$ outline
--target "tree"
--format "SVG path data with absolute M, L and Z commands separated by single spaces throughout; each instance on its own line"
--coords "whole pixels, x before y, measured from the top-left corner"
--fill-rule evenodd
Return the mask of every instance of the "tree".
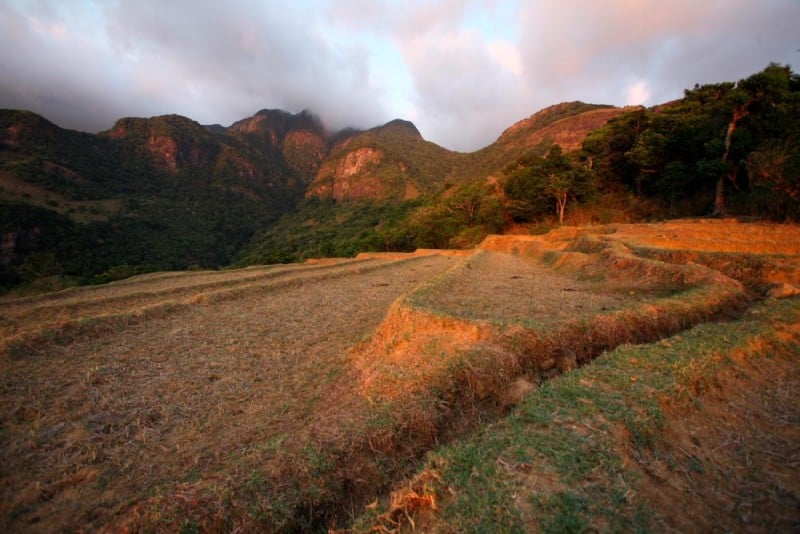
M 667 142 L 667 135 L 659 131 L 655 127 L 651 127 L 638 136 L 636 142 L 632 148 L 624 155 L 639 168 L 636 179 L 636 196 L 642 197 L 642 184 L 646 175 L 652 175 L 658 172 L 663 168 L 665 159 L 665 146 Z
M 507 174 L 503 181 L 503 188 L 506 199 L 506 211 L 513 221 L 520 222 L 528 222 L 546 213 L 548 209 L 547 197 L 542 192 L 542 180 L 545 174 L 544 165 L 544 158 L 537 156 L 529 156 L 520 159 L 506 170 Z
M 582 144 L 581 156 L 591 170 L 595 187 L 603 194 L 614 194 L 623 189 L 640 197 L 665 201 L 672 215 L 699 215 L 701 209 L 721 215 L 728 210 L 749 206 L 753 213 L 779 218 L 796 217 L 797 205 L 790 194 L 797 174 L 795 163 L 800 157 L 800 77 L 787 66 L 772 64 L 762 71 L 736 83 L 727 82 L 693 87 L 686 91 L 682 99 L 649 109 L 622 114 L 588 135 Z M 776 173 L 776 165 L 785 159 L 783 173 Z
M 544 192 L 550 197 L 556 201 L 556 213 L 558 217 L 559 224 L 563 224 L 564 214 L 567 202 L 572 191 L 573 184 L 569 176 L 565 174 L 551 174 L 546 177 Z
M 653 113 L 644 109 L 638 109 L 623 114 L 611 120 L 604 126 L 588 135 L 584 141 L 580 152 L 581 158 L 586 162 L 585 167 L 591 171 L 595 185 L 601 192 L 612 192 L 624 187 L 635 183 L 640 184 L 640 170 L 638 164 L 631 160 L 629 152 L 637 143 L 639 136 L 647 129 Z
M 507 209 L 516 220 L 528 221 L 550 210 L 546 207 L 551 201 L 555 201 L 555 211 L 560 223 L 563 223 L 567 203 L 571 199 L 583 198 L 594 189 L 586 163 L 580 160 L 585 154 L 565 155 L 559 145 L 553 145 L 544 158 L 537 157 L 520 160 L 520 168 L 516 169 L 506 180 L 505 189 L 508 198 Z
M 745 163 L 752 186 L 753 191 L 766 190 L 768 193 L 765 208 L 777 216 L 785 218 L 797 219 L 799 215 L 800 201 L 800 151 L 796 145 L 792 145 L 788 140 L 780 142 L 766 142 L 757 149 L 749 154 Z
M 754 114 L 753 123 L 762 122 L 770 119 L 778 105 L 790 97 L 790 83 L 793 77 L 790 67 L 771 64 L 764 70 L 741 81 L 728 92 L 721 101 L 723 108 L 727 110 L 728 120 L 724 138 L 724 151 L 720 159 L 728 171 L 717 177 L 713 215 L 725 215 L 725 180 L 735 181 L 737 170 L 746 157 L 746 154 L 738 158 L 731 157 L 735 133 L 744 120 Z M 760 128 L 755 123 L 751 127 Z

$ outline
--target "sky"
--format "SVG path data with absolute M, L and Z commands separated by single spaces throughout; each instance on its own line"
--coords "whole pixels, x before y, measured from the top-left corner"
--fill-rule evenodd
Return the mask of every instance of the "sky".
M 684 90 L 696 84 L 741 80 L 775 62 L 800 70 L 800 0 L 160 0 L 0 0 L 0 108 L 29 109 L 64 127 L 93 132 L 109 129 L 117 118 L 178 113 L 204 124 L 229 125 L 262 109 L 311 110 L 332 131 L 345 127 L 368 128 L 399 118 L 413 121 L 425 138 L 452 150 L 472 151 L 492 143 L 508 126 L 549 105 L 572 100 L 621 106 L 631 104 L 654 105 L 681 97 Z

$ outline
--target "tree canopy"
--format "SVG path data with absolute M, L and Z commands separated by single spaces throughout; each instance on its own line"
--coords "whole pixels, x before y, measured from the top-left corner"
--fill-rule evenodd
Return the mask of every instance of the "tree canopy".
M 622 185 L 637 196 L 654 198 L 667 202 L 674 215 L 694 215 L 734 213 L 769 217 L 779 220 L 797 220 L 800 215 L 798 200 L 798 131 L 800 123 L 800 78 L 787 66 L 772 64 L 762 71 L 738 82 L 698 85 L 686 91 L 681 100 L 646 110 L 634 111 L 611 121 L 604 127 L 588 136 L 582 147 L 583 157 L 591 161 L 595 183 Z

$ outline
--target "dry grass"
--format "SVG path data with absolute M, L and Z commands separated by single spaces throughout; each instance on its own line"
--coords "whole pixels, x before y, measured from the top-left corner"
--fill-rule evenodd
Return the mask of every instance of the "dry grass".
M 616 227 L 564 228 L 543 236 L 490 237 L 477 253 L 422 251 L 413 255 L 371 255 L 349 260 L 215 272 L 153 274 L 102 286 L 0 301 L 0 424 L 2 527 L 19 532 L 114 528 L 154 530 L 309 529 L 341 523 L 413 466 L 412 462 L 440 440 L 457 437 L 502 414 L 542 380 L 566 371 L 621 343 L 656 339 L 740 308 L 746 301 L 739 282 L 701 265 L 678 265 L 636 255 L 622 236 L 629 231 L 643 248 L 650 228 L 627 230 Z M 410 511 L 436 508 L 422 481 L 397 495 L 398 504 L 384 518 L 383 527 L 414 520 Z
M 630 224 L 610 225 L 615 232 L 613 237 L 630 244 L 638 244 L 662 249 L 699 250 L 709 252 L 727 252 L 753 254 L 761 254 L 800 255 L 800 228 L 794 225 L 770 223 L 744 223 L 733 220 L 703 219 L 696 219 L 650 224 Z
M 350 272 L 353 266 L 365 267 L 379 263 L 374 260 L 361 261 L 347 261 L 326 265 L 283 265 L 228 271 L 214 271 L 147 274 L 101 286 L 73 288 L 53 293 L 21 298 L 0 300 L 3 311 L 3 318 L 0 322 L 0 335 L 7 339 L 26 333 L 40 331 L 55 327 L 62 327 L 67 322 L 86 321 L 100 317 L 140 313 L 142 309 L 165 304 L 193 303 L 227 295 L 233 299 L 242 293 L 272 287 L 279 287 L 311 277 L 328 276 Z
M 266 295 L 256 292 L 236 299 L 190 305 L 156 320 L 146 320 L 100 336 L 80 337 L 65 345 L 43 345 L 37 354 L 2 361 L 2 454 L 13 466 L 3 477 L 3 502 L 7 503 L 6 522 L 13 515 L 15 528 L 34 525 L 45 530 L 104 524 L 131 499 L 140 499 L 171 483 L 234 473 L 246 476 L 286 442 L 302 441 L 303 429 L 347 362 L 347 350 L 378 324 L 392 301 L 418 282 L 451 265 L 453 260 L 439 256 L 389 263 L 380 269 L 359 273 L 355 266 L 338 278 L 304 278 L 302 284 L 283 285 Z M 92 477 L 76 476 L 91 469 Z
M 620 346 L 589 366 L 542 385 L 507 417 L 486 426 L 469 438 L 433 450 L 410 483 L 398 484 L 398 494 L 418 488 L 417 477 L 425 476 L 424 495 L 436 504 L 436 511 L 408 509 L 409 519 L 396 512 L 390 517 L 400 523 L 396 532 L 408 532 L 415 526 L 425 532 L 485 532 L 688 531 L 775 532 L 792 531 L 800 518 L 797 451 L 800 341 L 800 300 L 759 304 L 736 321 L 703 324 L 658 343 Z M 396 498 L 380 500 L 355 523 L 355 533 L 395 526 L 384 519 L 396 506 Z
M 502 323 L 532 324 L 537 323 L 554 324 L 597 314 L 603 312 L 627 308 L 652 299 L 653 291 L 631 280 L 624 286 L 618 284 L 600 283 L 549 268 L 533 257 L 485 251 L 481 251 L 464 262 L 463 267 L 436 287 L 414 299 L 414 303 L 422 308 L 472 320 Z

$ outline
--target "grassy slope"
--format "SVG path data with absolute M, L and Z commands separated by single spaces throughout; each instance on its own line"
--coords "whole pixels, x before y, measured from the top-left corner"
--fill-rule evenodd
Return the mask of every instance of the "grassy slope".
M 800 516 L 795 505 L 800 488 L 796 476 L 797 403 L 800 399 L 797 358 L 800 353 L 800 302 L 796 299 L 760 305 L 735 322 L 707 323 L 656 343 L 620 347 L 581 369 L 544 384 L 506 419 L 482 429 L 474 438 L 432 451 L 420 473 L 382 505 L 369 511 L 355 524 L 357 532 L 375 524 L 390 528 L 411 524 L 413 512 L 426 531 L 506 532 L 513 531 L 580 532 L 589 529 L 616 531 L 712 528 L 782 530 L 795 527 Z M 742 434 L 719 424 L 734 425 L 739 417 L 752 427 Z M 745 388 L 757 391 L 744 402 L 736 402 Z
M 774 368 L 787 376 L 788 389 L 765 388 L 795 406 L 797 330 L 774 325 L 797 323 L 797 306 L 790 301 L 757 309 L 739 322 L 707 325 L 654 344 L 619 349 L 577 372 L 548 383 L 543 381 L 624 342 L 658 340 L 741 305 L 745 294 L 735 281 L 678 258 L 679 266 L 636 256 L 625 245 L 632 231 L 619 227 L 560 230 L 547 236 L 502 237 L 433 279 L 420 271 L 421 259 L 399 265 L 378 261 L 314 267 L 291 266 L 226 272 L 152 275 L 128 282 L 4 302 L 3 333 L 15 338 L 2 362 L 4 430 L 0 444 L 20 466 L 3 474 L 5 490 L 13 494 L 2 520 L 13 526 L 67 512 L 71 525 L 117 522 L 137 528 L 308 528 L 341 523 L 411 469 L 423 451 L 483 426 L 518 401 L 507 399 L 519 376 L 543 386 L 510 416 L 471 439 L 433 453 L 427 469 L 382 508 L 373 507 L 357 528 L 380 522 L 389 529 L 405 516 L 443 530 L 536 529 L 659 527 L 669 520 L 652 500 L 664 490 L 640 480 L 692 477 L 704 469 L 712 480 L 745 480 L 749 470 L 729 476 L 707 451 L 731 445 L 702 435 L 716 445 L 694 453 L 669 448 L 673 442 L 692 452 L 685 429 L 669 427 L 669 420 L 694 417 L 697 397 L 723 375 L 703 373 L 726 368 L 730 348 L 781 355 Z M 652 240 L 636 237 L 640 245 L 664 244 L 651 241 L 737 233 L 725 223 L 674 226 L 642 225 Z M 404 286 L 383 322 L 377 324 L 389 301 L 372 311 L 356 301 L 400 283 Z M 796 413 L 767 411 L 766 421 L 786 422 L 774 432 L 778 454 L 783 454 L 781 431 L 796 432 Z M 771 491 L 770 504 L 797 493 L 783 480 L 753 479 Z M 750 227 L 766 242 L 780 243 L 783 227 Z M 435 503 L 443 510 L 430 519 L 413 511 Z M 372 334 L 353 348 L 362 331 L 368 317 Z M 329 320 L 335 318 L 348 337 L 343 343 Z M 288 353 L 277 350 L 290 338 L 297 342 Z M 130 454 L 131 436 L 136 436 L 137 454 Z M 108 404 L 98 415 L 94 398 Z M 689 430 L 706 428 L 708 421 L 697 421 Z M 252 419 L 232 417 L 245 408 Z M 167 437 L 173 449 L 159 449 Z
M 429 519 L 444 530 L 497 527 L 530 528 L 553 523 L 555 529 L 588 523 L 602 527 L 658 524 L 657 513 L 634 501 L 633 516 L 608 519 L 607 501 L 622 506 L 619 496 L 613 457 L 603 449 L 611 438 L 591 429 L 611 428 L 613 438 L 623 436 L 622 456 L 658 467 L 646 454 L 657 454 L 659 442 L 651 427 L 670 419 L 658 415 L 657 386 L 676 391 L 664 378 L 670 359 L 628 356 L 639 376 L 599 374 L 603 383 L 586 378 L 592 369 L 605 369 L 606 357 L 578 372 L 588 383 L 572 382 L 572 373 L 550 383 L 545 380 L 624 342 L 657 340 L 736 308 L 745 298 L 740 284 L 701 266 L 669 264 L 631 255 L 623 228 L 565 228 L 546 236 L 498 237 L 435 278 L 422 271 L 422 258 L 398 264 L 377 259 L 309 268 L 298 266 L 211 273 L 149 275 L 133 281 L 4 303 L 4 331 L 16 337 L 3 360 L 2 449 L 20 466 L 2 475 L 11 495 L 2 520 L 18 529 L 45 516 L 55 525 L 114 524 L 164 531 L 185 528 L 305 529 L 340 524 L 395 481 L 415 470 L 419 456 L 439 443 L 478 429 L 477 438 L 434 453 L 430 467 L 383 509 L 374 508 L 358 528 L 380 521 L 389 529 L 403 517 L 427 521 L 413 510 L 437 502 L 453 508 Z M 687 346 L 678 343 L 687 333 L 666 340 L 679 348 L 674 357 L 690 358 L 689 348 L 743 346 L 773 323 L 789 322 L 791 307 L 762 309 L 740 324 L 745 337 L 711 329 L 711 337 Z M 508 394 L 518 384 L 529 386 L 545 383 L 531 398 L 546 394 L 539 409 L 581 409 L 605 419 L 561 419 L 560 412 L 533 413 L 533 422 L 515 423 L 522 407 L 487 431 L 480 428 L 520 400 Z M 539 503 L 503 501 L 509 495 L 523 495 L 553 479 L 553 498 Z M 710 367 L 696 355 L 675 368 L 678 377 Z M 480 490 L 467 490 L 485 471 L 495 488 L 487 504 Z M 401 289 L 384 320 L 379 321 L 389 301 L 372 310 L 376 294 Z M 585 503 L 578 477 L 589 477 L 600 504 Z M 535 465 L 539 449 L 556 456 Z M 779 328 L 777 335 L 788 343 L 797 336 Z M 552 311 L 567 303 L 571 313 L 556 317 Z M 718 235 L 736 231 L 720 223 L 713 228 Z M 478 453 L 484 448 L 503 454 L 488 458 Z M 661 228 L 646 226 L 651 235 L 665 235 Z M 107 404 L 98 415 L 93 397 Z M 53 310 L 36 321 L 30 320 L 42 309 Z M 496 445 L 470 445 L 497 437 Z M 697 233 L 707 235 L 713 229 L 705 224 Z
M 629 325 L 643 325 L 649 337 L 705 317 L 721 298 L 694 290 L 691 283 L 677 293 L 691 303 L 670 308 L 674 295 L 656 296 L 658 304 L 677 313 L 673 321 L 641 306 L 648 294 L 623 284 L 604 288 L 562 262 L 559 268 L 518 255 L 483 252 L 465 258 L 449 271 L 433 278 L 421 267 L 424 262 L 367 260 L 309 268 L 300 266 L 215 273 L 146 276 L 137 280 L 3 303 L 11 345 L 6 346 L 4 417 L 10 424 L 2 445 L 19 466 L 5 480 L 27 497 L 13 500 L 5 520 L 18 527 L 46 512 L 56 524 L 104 523 L 112 513 L 134 528 L 168 529 L 174 522 L 209 526 L 226 523 L 254 528 L 307 528 L 344 520 L 346 511 L 409 471 L 415 459 L 441 439 L 474 429 L 477 422 L 503 411 L 506 386 L 522 371 L 547 377 L 566 366 L 548 361 L 569 348 L 582 359 L 632 337 Z M 502 304 L 524 293 L 542 297 L 520 300 L 547 308 L 564 299 L 598 299 L 577 324 L 564 317 L 542 321 L 533 308 L 510 309 Z M 379 326 L 382 311 L 371 311 L 373 295 L 403 278 L 408 285 Z M 332 327 L 348 331 L 348 340 L 364 326 L 365 312 L 375 323 L 370 339 L 348 349 Z M 78 479 L 56 455 L 39 456 L 50 449 L 76 456 Z M 29 451 L 18 438 L 30 428 L 37 447 Z M 621 264 L 619 273 L 651 262 L 630 260 Z M 181 504 L 189 491 L 202 506 L 186 508 Z M 39 388 L 27 389 L 31 376 L 48 377 Z M 568 252 L 563 258 L 593 258 L 599 253 Z M 248 378 L 250 372 L 269 380 L 269 389 Z M 469 302 L 451 302 L 446 298 L 455 292 Z M 63 412 L 48 413 L 44 405 L 62 406 Z M 102 507 L 91 504 L 106 490 Z M 202 421 L 182 429 L 185 418 Z M 99 414 L 89 397 L 104 403 Z M 591 339 L 590 354 L 578 347 Z M 252 444 L 242 454 L 236 442 Z M 154 493 L 152 499 L 140 494 L 143 487 Z M 207 468 L 191 468 L 199 457 Z M 161 383 L 175 381 L 166 393 Z M 213 439 L 196 439 L 200 431 Z M 53 419 L 70 421 L 66 428 Z
M 0 526 L 16 531 L 98 528 L 118 520 L 167 531 L 215 513 L 212 521 L 234 521 L 251 531 L 271 525 L 306 525 L 325 488 L 323 478 L 332 465 L 313 428 L 325 435 L 332 422 L 318 414 L 338 405 L 332 391 L 349 367 L 347 350 L 380 321 L 387 307 L 422 275 L 448 268 L 452 260 L 441 255 L 387 262 L 377 259 L 213 273 L 172 273 L 2 303 L 3 334 L 17 339 L 0 354 L 0 449 L 9 461 L 0 472 Z M 182 509 L 188 486 L 207 498 L 206 506 Z
M 793 503 L 800 493 L 796 480 L 796 440 L 800 437 L 798 356 L 800 352 L 800 303 L 796 300 L 760 303 L 736 321 L 705 323 L 657 342 L 619 347 L 575 372 L 545 383 L 507 418 L 481 429 L 474 438 L 432 451 L 419 472 L 378 505 L 370 507 L 354 525 L 354 530 L 423 527 L 424 531 L 468 532 L 621 530 L 710 529 L 720 524 L 733 531 L 754 526 L 768 530 L 789 528 L 799 520 Z M 626 248 L 611 246 L 612 255 L 603 259 L 603 242 L 634 242 L 636 252 L 693 269 L 690 262 L 705 264 L 739 278 L 752 294 L 760 294 L 772 276 L 795 278 L 794 256 L 774 256 L 781 250 L 794 254 L 794 242 L 785 240 L 787 229 L 774 225 L 740 225 L 710 221 L 701 221 L 586 229 L 565 228 L 546 236 L 522 238 L 515 243 L 502 237 L 485 242 L 485 248 L 537 255 L 556 266 L 582 262 L 569 250 L 601 253 L 584 265 L 582 278 L 614 285 L 616 266 L 625 266 Z M 688 292 L 648 299 L 651 309 L 671 309 L 665 319 L 694 316 L 710 296 Z M 654 278 L 675 284 L 681 275 L 664 263 L 637 260 L 626 267 L 628 283 Z M 460 314 L 484 314 L 492 308 L 461 302 L 456 308 Z M 738 241 L 766 254 L 746 253 Z M 499 311 L 514 314 L 513 305 Z M 672 249 L 641 248 L 644 244 Z M 553 305 L 553 313 L 568 304 Z M 493 367 L 503 367 L 491 356 Z M 618 328 L 606 322 L 610 333 Z

